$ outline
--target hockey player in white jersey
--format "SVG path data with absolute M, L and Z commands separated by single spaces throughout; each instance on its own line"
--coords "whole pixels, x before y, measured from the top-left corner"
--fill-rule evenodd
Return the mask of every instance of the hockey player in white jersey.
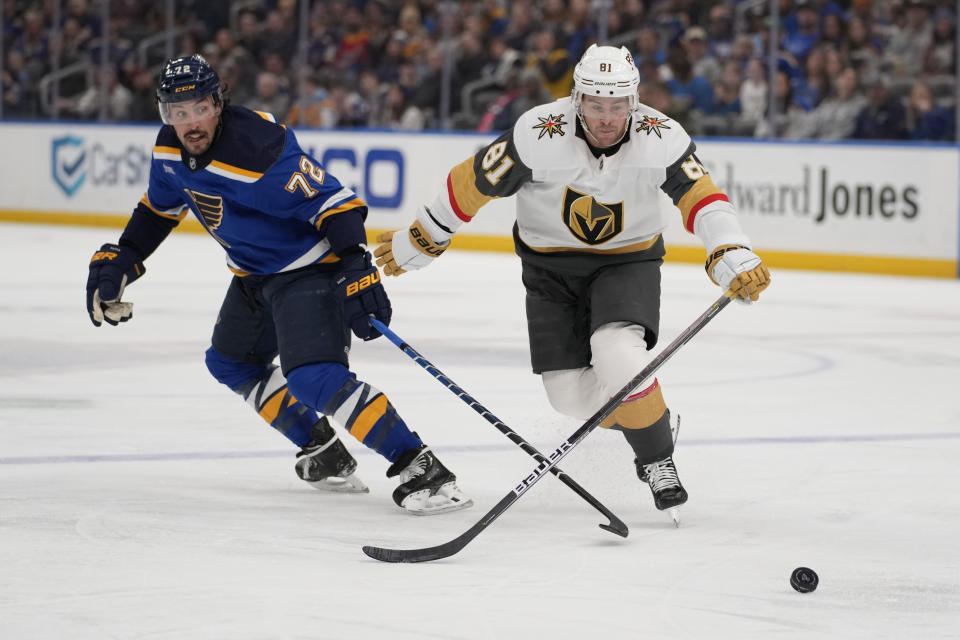
M 575 67 L 572 96 L 536 107 L 521 115 L 514 127 L 451 170 L 433 203 L 419 208 L 411 227 L 378 237 L 377 262 L 388 276 L 426 267 L 448 247 L 451 237 L 491 199 L 516 195 L 515 249 L 521 258 L 532 367 L 541 377 L 550 402 L 559 412 L 586 420 L 646 364 L 645 352 L 656 344 L 659 331 L 660 275 L 664 246 L 661 235 L 669 221 L 661 218 L 659 200 L 664 191 L 679 211 L 685 228 L 705 244 L 707 276 L 729 294 L 746 303 L 756 301 L 771 279 L 767 268 L 753 250 L 726 195 L 715 185 L 695 153 L 695 145 L 680 124 L 638 101 L 639 74 L 627 48 L 591 45 Z M 621 431 L 633 450 L 637 474 L 651 489 L 656 507 L 679 521 L 677 507 L 688 500 L 673 460 L 672 419 L 657 379 L 628 397 L 601 426 Z

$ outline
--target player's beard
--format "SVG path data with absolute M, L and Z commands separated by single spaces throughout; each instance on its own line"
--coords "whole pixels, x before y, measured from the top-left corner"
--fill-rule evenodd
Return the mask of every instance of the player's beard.
M 211 144 L 212 140 L 210 133 L 202 129 L 192 129 L 184 134 L 182 142 L 189 152 L 194 155 L 199 155 L 208 150 Z

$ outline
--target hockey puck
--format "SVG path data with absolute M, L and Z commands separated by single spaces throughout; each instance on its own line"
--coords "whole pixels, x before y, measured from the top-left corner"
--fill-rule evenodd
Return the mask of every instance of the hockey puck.
M 803 567 L 798 567 L 792 573 L 790 577 L 790 585 L 797 591 L 801 593 L 808 593 L 816 590 L 819 582 L 819 578 L 816 572 L 809 568 Z

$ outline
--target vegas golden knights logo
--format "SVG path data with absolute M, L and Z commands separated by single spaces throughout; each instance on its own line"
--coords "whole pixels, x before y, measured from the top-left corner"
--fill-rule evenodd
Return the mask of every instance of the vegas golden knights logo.
M 591 196 L 579 192 L 567 186 L 564 198 L 562 215 L 564 223 L 575 237 L 587 244 L 592 245 L 603 244 L 621 233 L 623 229 L 623 203 L 600 203 Z
M 210 195 L 187 189 L 183 189 L 194 203 L 201 217 L 204 224 L 211 236 L 225 247 L 229 248 L 231 246 L 225 241 L 216 235 L 215 230 L 219 228 L 223 220 L 223 202 L 222 197 L 218 196 Z

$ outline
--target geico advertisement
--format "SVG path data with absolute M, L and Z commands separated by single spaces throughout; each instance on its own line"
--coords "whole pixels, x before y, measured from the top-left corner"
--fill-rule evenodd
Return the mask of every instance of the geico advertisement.
M 700 140 L 698 154 L 720 188 L 724 189 L 741 216 L 742 225 L 758 248 L 789 251 L 956 259 L 958 236 L 958 157 L 956 148 L 892 145 L 774 144 Z M 2 155 L 4 189 L 0 190 L 0 208 L 9 210 L 125 214 L 133 208 L 146 189 L 156 125 L 1 125 L 0 132 L 6 148 L 18 151 Z M 298 130 L 300 145 L 343 183 L 354 190 L 372 206 L 368 225 L 374 228 L 396 227 L 410 220 L 417 205 L 431 202 L 444 185 L 447 170 L 473 153 L 494 136 Z M 462 232 L 509 236 L 515 202 L 510 198 L 490 202 Z M 698 241 L 682 230 L 677 212 L 671 209 L 667 241 L 675 244 L 698 245 Z

